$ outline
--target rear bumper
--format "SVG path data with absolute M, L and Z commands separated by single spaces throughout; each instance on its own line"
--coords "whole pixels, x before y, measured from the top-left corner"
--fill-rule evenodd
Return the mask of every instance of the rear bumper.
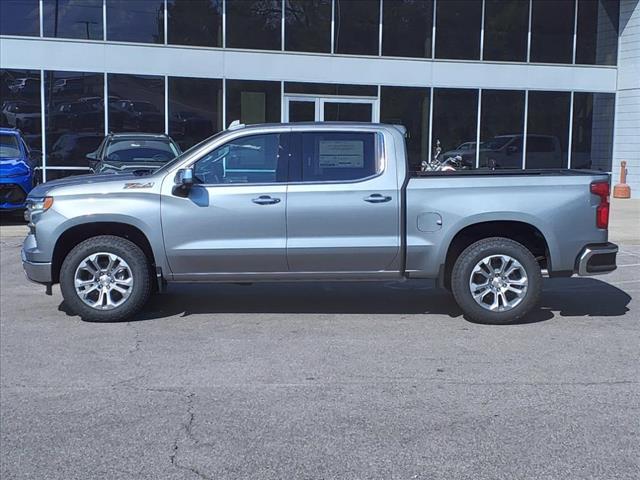
M 52 283 L 52 264 L 49 262 L 44 263 L 38 262 L 32 262 L 27 259 L 24 249 L 21 253 L 23 269 L 28 279 L 33 282 L 47 285 Z
M 588 276 L 604 274 L 613 271 L 617 268 L 616 261 L 616 257 L 618 250 L 618 246 L 612 243 L 605 243 L 601 244 L 592 244 L 585 246 L 579 255 L 576 261 L 576 273 L 581 276 Z

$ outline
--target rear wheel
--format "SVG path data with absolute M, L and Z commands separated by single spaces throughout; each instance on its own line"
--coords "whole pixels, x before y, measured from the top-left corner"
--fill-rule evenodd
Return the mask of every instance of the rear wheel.
M 106 235 L 91 238 L 82 242 L 71 251 L 64 260 L 60 274 L 60 283 L 63 296 L 72 311 L 88 321 L 103 322 L 112 322 L 125 320 L 137 313 L 148 300 L 151 290 L 149 263 L 143 251 L 134 243 L 124 238 Z
M 541 291 L 542 281 L 540 266 L 529 250 L 521 244 L 512 240 L 500 237 L 482 239 L 465 249 L 455 263 L 452 274 L 452 290 L 457 303 L 470 320 L 488 324 L 509 324 L 521 318 L 532 310 L 538 303 Z

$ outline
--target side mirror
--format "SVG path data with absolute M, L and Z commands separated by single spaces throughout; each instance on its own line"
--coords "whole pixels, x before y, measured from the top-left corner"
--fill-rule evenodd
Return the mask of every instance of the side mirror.
M 187 197 L 194 183 L 193 170 L 192 168 L 180 169 L 176 175 L 175 184 L 172 191 L 174 195 L 181 197 Z

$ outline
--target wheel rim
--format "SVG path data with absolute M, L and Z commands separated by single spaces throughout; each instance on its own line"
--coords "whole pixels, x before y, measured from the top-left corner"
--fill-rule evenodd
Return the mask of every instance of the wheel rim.
M 74 277 L 75 289 L 78 296 L 86 305 L 98 310 L 110 310 L 121 306 L 130 296 L 133 288 L 134 280 L 131 269 L 124 259 L 112 253 L 100 252 L 89 255 L 79 264 Z
M 470 291 L 476 303 L 485 309 L 494 312 L 502 312 L 511 310 L 519 305 L 525 298 L 528 287 L 528 279 L 525 269 L 519 261 L 508 255 L 492 255 L 484 258 L 478 262 L 472 270 L 469 282 Z

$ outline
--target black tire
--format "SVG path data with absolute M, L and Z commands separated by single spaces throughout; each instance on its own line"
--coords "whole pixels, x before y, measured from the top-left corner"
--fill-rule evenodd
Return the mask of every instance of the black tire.
M 99 322 L 117 322 L 127 320 L 137 313 L 147 302 L 152 289 L 149 263 L 145 254 L 136 244 L 122 237 L 104 235 L 87 239 L 72 249 L 63 262 L 60 274 L 60 283 L 62 294 L 67 305 L 72 312 L 79 315 L 84 321 Z M 99 252 L 112 253 L 122 258 L 130 267 L 133 283 L 129 296 L 121 305 L 109 310 L 99 310 L 86 304 L 75 291 L 75 274 L 81 262 L 90 255 Z
M 520 243 L 503 237 L 493 237 L 478 241 L 466 248 L 455 262 L 452 273 L 452 290 L 457 303 L 469 320 L 478 323 L 503 325 L 515 322 L 524 316 L 537 306 L 540 297 L 542 285 L 542 278 L 540 266 L 530 251 Z M 478 304 L 474 298 L 469 284 L 474 267 L 483 259 L 492 255 L 507 255 L 518 261 L 524 269 L 528 280 L 527 290 L 519 304 L 509 310 L 503 311 L 491 311 Z

